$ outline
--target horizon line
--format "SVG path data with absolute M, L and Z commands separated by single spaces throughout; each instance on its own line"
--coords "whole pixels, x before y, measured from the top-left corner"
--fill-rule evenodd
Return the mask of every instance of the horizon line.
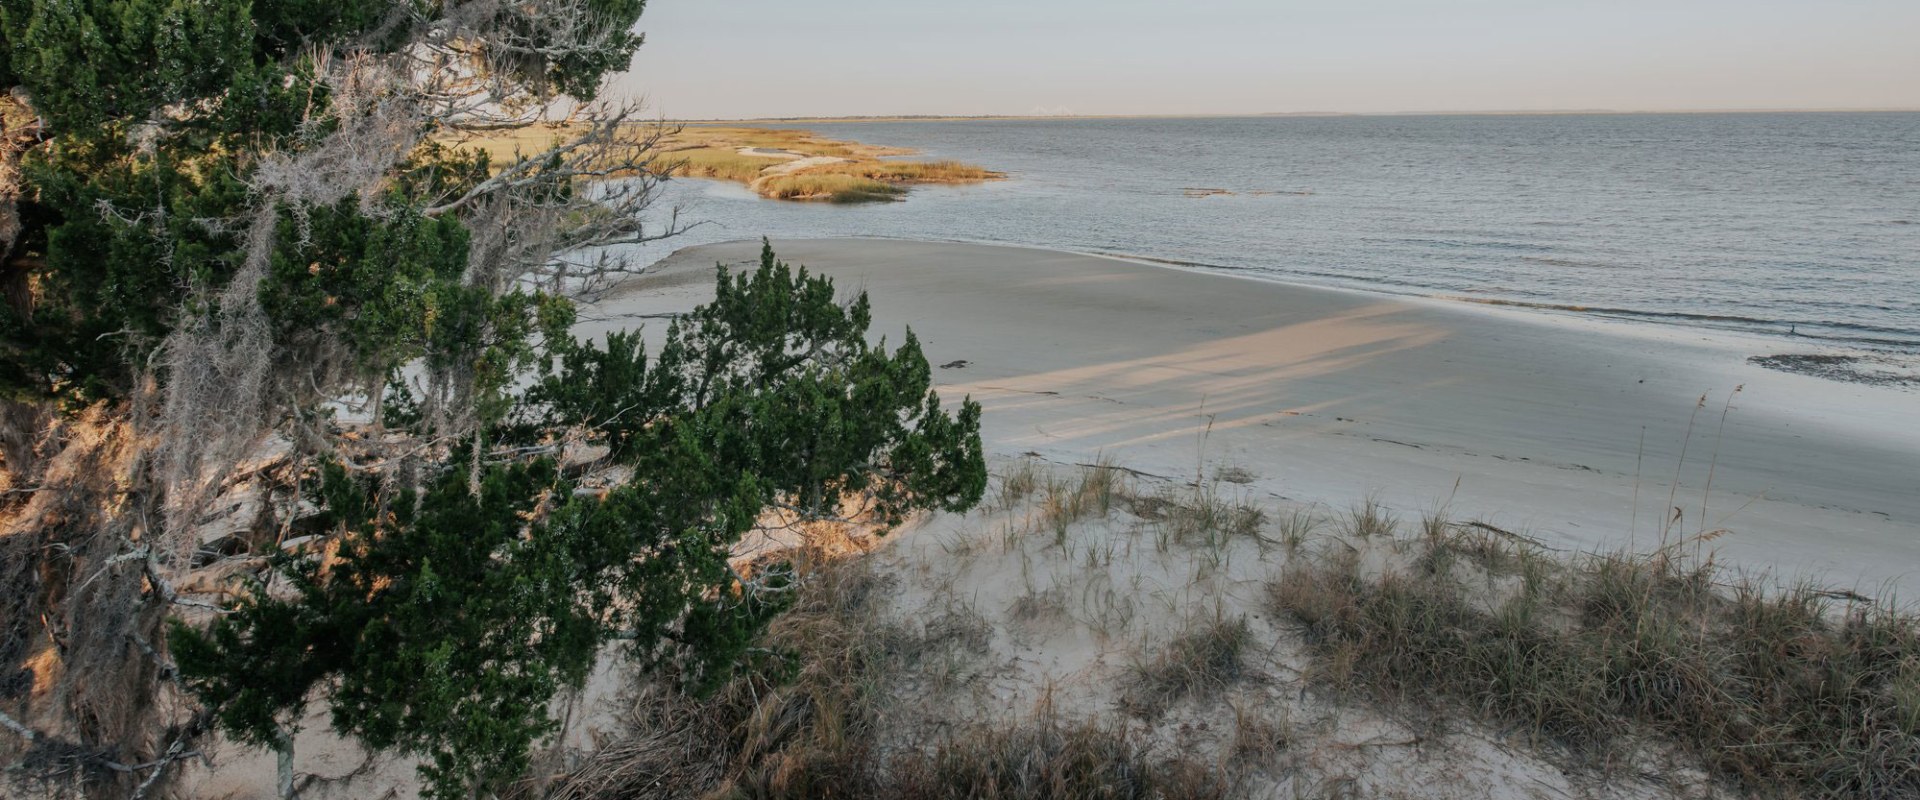
M 1276 117 L 1382 117 L 1405 116 L 1543 116 L 1684 114 L 1689 115 L 1779 113 L 1813 114 L 1824 113 L 1920 113 L 1920 106 L 1908 107 L 1835 107 L 1639 109 L 1472 109 L 1450 110 L 1237 112 L 1191 113 L 1041 114 L 887 114 L 663 118 L 665 122 L 694 123 L 917 121 L 1125 119 L 1186 119 Z

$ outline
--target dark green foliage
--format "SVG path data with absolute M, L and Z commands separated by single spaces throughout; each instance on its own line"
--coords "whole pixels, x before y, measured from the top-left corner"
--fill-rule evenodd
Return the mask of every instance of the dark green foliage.
M 985 489 L 984 461 L 977 438 L 979 406 L 966 401 L 954 417 L 941 412 L 937 395 L 928 391 L 931 370 L 909 330 L 905 343 L 891 354 L 866 340 L 870 317 L 864 293 L 843 307 L 835 302 L 833 283 L 780 263 L 764 244 L 760 264 L 751 274 L 719 276 L 715 300 L 673 324 L 651 371 L 636 338 L 615 333 L 604 349 L 581 343 L 555 343 L 561 366 L 533 394 L 560 418 L 601 431 L 617 457 L 648 458 L 664 415 L 674 418 L 674 434 L 695 436 L 718 460 L 756 476 L 767 494 L 814 515 L 828 514 L 842 494 L 872 492 L 875 511 L 891 523 L 910 508 L 969 508 Z
M 264 152 L 298 153 L 330 130 L 329 87 L 315 76 L 322 60 L 394 52 L 422 30 L 474 10 L 386 0 L 203 0 L 0 0 L 0 92 L 23 89 L 44 124 L 44 142 L 23 154 L 22 234 L 0 258 L 0 278 L 15 270 L 32 273 L 32 307 L 0 306 L 0 396 L 26 401 L 92 402 L 127 398 L 147 357 L 186 312 L 204 310 L 207 294 L 225 284 L 242 261 L 241 243 L 232 232 L 254 202 L 245 182 Z M 423 220 L 417 211 L 470 187 L 488 173 L 486 159 L 428 144 L 395 171 L 390 197 L 364 210 L 351 200 L 324 209 L 286 208 L 287 225 L 300 225 L 299 235 L 280 237 L 274 261 L 277 281 L 305 295 L 282 303 L 301 307 L 280 329 L 299 333 L 315 314 L 349 326 L 350 360 L 378 375 L 397 360 L 387 346 L 403 339 L 417 347 L 438 303 L 474 303 L 444 296 L 459 285 L 465 254 L 458 220 Z M 502 83 L 532 93 L 591 97 L 605 75 L 625 67 L 640 39 L 628 31 L 643 9 L 642 0 L 592 0 L 584 5 L 609 35 L 588 45 L 539 46 L 553 35 L 539 10 L 502 2 L 494 19 L 468 20 L 516 38 L 512 47 L 476 37 L 475 56 L 493 55 Z M 313 361 L 297 338 L 277 341 L 283 361 Z M 493 312 L 467 306 L 464 321 L 486 320 Z M 398 274 L 392 288 L 381 288 L 390 270 Z M 314 280 L 297 279 L 301 269 L 315 269 Z
M 529 746 L 554 727 L 546 704 L 562 688 L 581 686 L 599 651 L 616 638 L 629 641 L 641 665 L 668 669 L 701 687 L 714 687 L 778 605 L 736 583 L 726 564 L 730 548 L 769 506 L 831 511 L 844 493 L 870 494 L 878 519 L 889 523 L 918 508 L 970 508 L 983 494 L 986 474 L 978 436 L 979 407 L 969 401 L 949 416 L 929 389 L 929 367 L 912 339 L 891 354 L 866 342 L 866 300 L 836 305 L 831 282 L 779 264 L 769 248 L 752 275 L 720 276 L 718 298 L 670 330 L 658 360 L 651 364 L 635 336 L 614 333 L 605 346 L 559 336 L 572 315 L 556 307 L 545 312 L 553 364 L 494 435 L 501 441 L 535 441 L 570 429 L 588 431 L 634 468 L 635 480 L 601 494 L 577 493 L 549 459 L 487 458 L 472 492 L 467 451 L 450 454 L 422 493 L 387 491 L 378 479 L 327 467 L 318 496 L 339 543 L 326 557 L 283 556 L 276 566 L 295 591 L 291 596 L 256 590 L 242 609 L 201 632 L 177 626 L 172 641 L 182 669 L 231 731 L 256 744 L 270 745 L 317 687 L 327 695 L 334 727 L 373 746 L 429 755 L 435 790 L 449 797 L 476 787 L 496 787 L 521 773 Z
M 970 507 L 985 487 L 976 404 L 943 412 L 913 336 L 894 350 L 868 343 L 866 300 L 836 306 L 832 284 L 765 258 L 753 274 L 722 279 L 717 301 L 669 331 L 652 361 L 636 336 L 577 342 L 568 300 L 515 288 L 521 270 L 582 216 L 570 166 L 557 157 L 518 170 L 511 193 L 462 204 L 496 172 L 487 157 L 432 142 L 456 117 L 409 106 L 425 88 L 385 57 L 424 54 L 484 73 L 486 100 L 503 108 L 535 107 L 557 96 L 586 100 L 632 56 L 643 0 L 573 0 L 563 3 L 291 0 L 0 0 L 0 104 L 19 148 L 19 234 L 0 246 L 0 398 L 125 417 L 161 404 L 163 422 L 140 430 L 138 483 L 127 518 L 163 520 L 181 477 L 232 462 L 179 440 L 209 433 L 202 423 L 232 406 L 235 442 L 279 432 L 311 470 L 300 486 L 326 514 L 321 552 L 274 554 L 274 575 L 204 629 L 175 624 L 170 654 L 224 729 L 246 742 L 280 749 L 308 699 L 327 703 L 333 727 L 374 747 L 419 754 L 439 796 L 489 791 L 521 774 L 531 744 L 554 729 L 547 705 L 561 689 L 577 686 L 613 640 L 629 641 L 639 662 L 708 686 L 719 682 L 784 596 L 778 574 L 744 587 L 726 563 L 732 545 L 769 508 L 830 516 L 842 497 L 862 497 L 886 524 L 918 509 Z M 552 459 L 562 439 L 603 442 L 632 479 L 583 493 Z M 330 403 L 382 389 L 380 446 L 406 442 L 353 464 L 363 440 L 332 425 Z M 344 64 L 366 65 L 375 85 L 348 106 Z M 237 373 L 237 403 L 215 397 Z M 487 206 L 539 212 L 486 218 Z M 147 611 L 168 606 L 155 587 Z
M 605 499 L 574 496 L 549 459 L 489 467 L 475 495 L 460 472 L 443 473 L 418 499 L 409 491 L 388 499 L 335 465 L 328 468 L 322 491 L 342 531 L 337 551 L 325 560 L 287 557 L 278 566 L 297 594 L 282 599 L 262 592 L 204 634 L 177 626 L 172 640 L 179 663 L 227 728 L 252 744 L 273 745 L 283 716 L 300 708 L 316 685 L 326 686 L 335 729 L 378 749 L 397 749 L 429 756 L 428 776 L 442 796 L 456 796 L 469 787 L 500 786 L 523 772 L 529 746 L 555 726 L 545 709 L 558 690 L 582 684 L 599 648 L 617 633 L 651 644 L 695 605 L 753 605 L 752 599 L 712 601 L 706 596 L 725 579 L 722 544 L 751 521 L 750 493 L 712 484 L 712 475 L 691 471 L 614 491 Z

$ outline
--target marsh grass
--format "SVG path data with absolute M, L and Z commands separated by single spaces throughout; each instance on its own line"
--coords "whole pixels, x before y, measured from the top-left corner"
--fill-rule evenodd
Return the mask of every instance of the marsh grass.
M 723 179 L 747 184 L 763 197 L 786 200 L 811 200 L 844 203 L 898 200 L 908 185 L 965 183 L 997 179 L 1005 176 L 982 167 L 949 160 L 927 161 L 898 160 L 911 151 L 822 138 L 804 130 L 739 127 L 686 126 L 665 140 L 667 162 L 675 164 L 674 174 Z M 806 166 L 790 172 L 769 169 L 789 162 L 787 157 L 758 155 L 739 152 L 745 147 L 785 151 L 800 157 L 828 157 L 841 161 Z
M 907 154 L 911 151 L 862 144 L 825 138 L 803 129 L 697 125 L 685 125 L 665 141 L 669 148 L 702 147 L 718 147 L 732 149 L 751 147 L 784 150 L 811 156 L 826 156 L 844 158 L 873 158 Z
M 807 168 L 806 174 L 841 175 L 858 177 L 891 184 L 946 183 L 978 182 L 1000 178 L 1001 174 L 977 166 L 949 160 L 925 162 L 893 160 L 857 160 Z
M 1805 583 L 1774 590 L 1748 579 L 1717 589 L 1713 568 L 1664 556 L 1597 555 L 1559 561 L 1560 592 L 1545 592 L 1539 554 L 1490 555 L 1499 545 L 1450 537 L 1430 537 L 1413 570 L 1366 577 L 1352 554 L 1294 560 L 1268 588 L 1272 611 L 1293 617 L 1317 660 L 1314 676 L 1324 684 L 1408 703 L 1450 702 L 1579 753 L 1620 755 L 1632 734 L 1647 734 L 1683 748 L 1718 776 L 1754 795 L 1788 797 L 1920 797 L 1920 630 L 1912 616 L 1872 605 L 1839 601 Z M 1465 558 L 1524 578 L 1516 591 L 1492 598 L 1434 565 Z
M 913 151 L 824 138 L 800 129 L 688 125 L 665 130 L 658 144 L 656 169 L 671 175 L 719 179 L 746 184 L 762 196 L 774 199 L 847 203 L 898 200 L 909 185 L 969 183 L 1004 178 L 1004 174 L 952 160 L 920 161 L 899 159 Z M 580 132 L 563 126 L 540 125 L 458 142 L 459 148 L 486 151 L 498 167 L 517 160 L 516 154 L 537 153 Z M 787 163 L 795 157 L 828 157 L 841 161 L 809 166 L 786 174 L 768 174 L 769 169 Z M 784 151 L 792 156 L 743 154 L 745 147 Z
M 893 200 L 905 192 L 903 188 L 861 176 L 805 171 L 764 177 L 755 181 L 754 187 L 762 196 L 774 199 L 799 200 L 824 200 L 837 203 L 870 202 Z
M 673 151 L 666 156 L 674 175 L 712 178 L 748 183 L 758 178 L 766 168 L 785 162 L 782 158 L 741 154 L 736 149 L 703 147 Z

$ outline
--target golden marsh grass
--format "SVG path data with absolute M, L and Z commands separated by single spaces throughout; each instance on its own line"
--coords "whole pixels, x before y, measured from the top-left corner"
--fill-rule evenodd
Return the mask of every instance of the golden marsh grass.
M 658 168 L 674 176 L 719 179 L 743 184 L 768 199 L 837 202 L 887 201 L 901 198 L 909 185 L 970 183 L 1003 178 L 1003 174 L 982 167 L 950 160 L 920 161 L 902 159 L 913 151 L 821 137 L 809 131 L 795 129 L 691 125 L 665 131 L 658 143 Z M 573 131 L 562 125 L 537 125 L 454 144 L 459 149 L 484 150 L 495 165 L 509 164 L 526 155 L 538 153 L 568 138 Z M 795 166 L 803 158 L 811 161 Z

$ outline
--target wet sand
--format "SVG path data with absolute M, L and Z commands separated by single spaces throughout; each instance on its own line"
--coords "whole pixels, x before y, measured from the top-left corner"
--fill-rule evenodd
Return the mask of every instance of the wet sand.
M 1535 536 L 1552 547 L 1579 550 L 1649 549 L 1707 531 L 1728 530 L 1705 546 L 1739 565 L 1881 593 L 1920 568 L 1920 394 L 1908 387 L 1849 384 L 1769 370 L 1746 361 L 1778 344 L 1686 329 L 1591 320 L 1282 284 L 1046 250 L 891 240 L 837 239 L 774 242 L 783 259 L 835 278 L 843 293 L 863 288 L 873 297 L 874 333 L 896 341 L 910 324 L 922 343 L 944 398 L 969 395 L 985 404 L 987 446 L 1002 458 L 1031 453 L 1058 463 L 1087 462 L 1103 454 L 1130 468 L 1171 477 L 1228 476 L 1249 492 L 1342 509 L 1373 496 L 1410 518 L 1445 503 L 1452 514 Z M 587 329 L 662 325 L 659 319 L 710 299 L 713 266 L 754 259 L 757 241 L 689 248 L 626 283 L 587 314 Z

